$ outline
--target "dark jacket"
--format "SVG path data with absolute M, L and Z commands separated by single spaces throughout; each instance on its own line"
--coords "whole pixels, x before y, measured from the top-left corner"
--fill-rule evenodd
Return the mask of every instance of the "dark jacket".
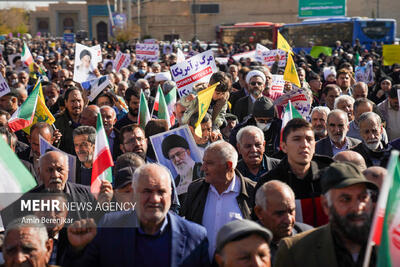
M 1 211 L 1 216 L 5 227 L 8 224 L 13 220 L 20 217 L 32 214 L 32 212 L 26 211 L 21 211 L 21 199 L 37 199 L 37 193 L 42 193 L 45 189 L 44 185 L 39 185 L 27 192 L 23 196 Z M 84 203 L 90 203 L 94 211 L 97 202 L 93 196 L 90 191 L 90 187 L 77 184 L 73 183 L 67 181 L 65 187 L 64 192 L 68 197 L 70 202 L 74 202 L 75 204 Z M 68 217 L 74 220 L 79 220 L 85 218 L 93 218 L 97 221 L 102 215 L 101 213 L 92 211 L 88 208 L 80 210 L 76 208 L 68 213 Z
M 282 121 L 278 118 L 274 118 L 269 129 L 268 130 L 264 132 L 264 140 L 266 141 L 265 146 L 265 154 L 270 157 L 277 152 L 278 152 L 280 140 L 280 134 Z M 229 143 L 231 143 L 236 149 L 236 143 L 237 145 L 236 138 L 237 134 L 242 127 L 249 126 L 249 125 L 256 126 L 256 122 L 254 116 L 249 116 L 241 123 L 232 129 L 231 134 L 229 138 Z
M 315 153 L 320 155 L 324 155 L 330 157 L 334 157 L 330 138 L 328 136 L 318 141 L 315 146 Z M 346 137 L 348 146 L 348 149 L 350 149 L 359 144 L 361 141 L 357 139 L 350 137 Z
M 319 171 L 334 161 L 330 158 L 325 156 L 315 155 L 314 156 L 311 162 L 311 166 L 307 174 L 303 179 L 299 179 L 292 171 L 287 158 L 282 159 L 278 166 L 261 177 L 256 185 L 255 192 L 265 183 L 272 180 L 278 180 L 288 184 L 291 187 L 295 194 L 296 199 L 301 201 L 297 208 L 302 210 L 302 214 L 303 220 L 298 222 L 303 222 L 311 225 L 315 227 L 325 224 L 327 222 L 327 218 L 322 209 L 320 201 L 321 189 L 320 182 Z
M 252 114 L 253 106 L 254 103 L 253 103 L 250 95 L 246 96 L 245 96 L 236 101 L 235 106 L 233 110 L 233 114 L 237 116 L 239 122 L 242 122 L 244 118 L 251 114 Z
M 101 267 L 118 266 L 122 267 L 127 266 L 137 266 L 135 259 L 135 246 L 139 245 L 136 240 L 137 229 L 139 225 L 135 211 L 120 211 L 106 214 L 100 222 L 97 234 L 93 241 L 89 244 L 81 254 L 77 255 L 71 249 L 68 258 L 69 262 L 65 266 L 82 266 L 86 267 L 95 266 Z M 208 242 L 205 228 L 199 225 L 190 222 L 178 216 L 171 212 L 168 212 L 168 222 L 171 228 L 172 235 L 171 242 L 171 267 L 185 266 L 190 267 L 196 267 L 209 266 L 208 249 Z
M 362 155 L 362 156 L 365 160 L 367 167 L 376 166 L 380 166 L 386 168 L 389 160 L 392 147 L 390 144 L 386 145 L 384 145 L 384 147 L 381 151 L 375 152 L 366 147 L 364 143 L 362 142 L 350 150 L 357 152 Z
M 194 222 L 200 224 L 202 224 L 203 215 L 209 189 L 210 184 L 206 182 L 204 178 L 202 178 L 195 181 L 189 186 L 188 191 L 186 198 L 185 203 L 182 210 L 182 215 L 186 219 Z M 236 174 L 240 181 L 241 185 L 240 192 L 236 199 L 244 219 L 250 219 L 253 207 L 254 199 L 253 198 L 255 194 L 254 190 L 255 182 L 254 182 L 247 178 L 242 176 L 240 173 L 236 172 Z
M 65 152 L 70 154 L 72 155 L 76 155 L 75 152 L 73 140 L 73 130 L 79 125 L 72 121 L 67 110 L 65 110 L 62 114 L 58 115 L 54 124 L 58 130 L 59 130 L 62 135 L 61 139 L 60 140 L 59 148 Z
M 280 160 L 278 159 L 273 158 L 269 157 L 264 154 L 263 157 L 262 165 L 257 175 L 254 175 L 251 173 L 243 159 L 240 160 L 237 165 L 236 170 L 238 170 L 243 176 L 247 177 L 256 182 L 257 182 L 260 176 L 276 167 L 279 164 Z
M 192 181 L 198 180 L 199 179 L 204 176 L 204 172 L 202 171 L 201 170 L 202 163 L 198 162 L 196 162 L 193 168 L 193 172 Z M 183 206 L 186 198 L 186 194 L 188 193 L 183 193 L 178 196 L 179 200 L 181 206 Z M 179 174 L 174 178 L 174 179 L 175 184 L 178 188 L 181 178 Z

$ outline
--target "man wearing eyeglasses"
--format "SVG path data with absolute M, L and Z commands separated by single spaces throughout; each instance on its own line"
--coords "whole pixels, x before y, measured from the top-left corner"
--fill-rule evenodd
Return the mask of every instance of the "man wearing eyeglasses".
M 204 173 L 200 169 L 202 165 L 200 162 L 196 162 L 191 158 L 190 153 L 190 148 L 188 142 L 182 137 L 176 134 L 172 134 L 165 138 L 162 143 L 162 151 L 165 158 L 170 159 L 178 175 L 174 178 L 179 199 L 182 206 L 186 195 L 186 193 L 191 182 L 200 178 L 204 176 Z
M 145 136 L 144 131 L 136 124 L 128 124 L 121 128 L 119 138 L 120 136 L 120 148 L 123 153 L 132 152 L 138 155 L 144 159 L 148 163 L 153 163 L 153 161 L 146 156 L 148 147 L 148 140 Z
M 264 91 L 266 82 L 266 77 L 264 73 L 258 70 L 252 70 L 247 74 L 246 79 L 247 86 L 249 95 L 241 98 L 236 102 L 235 107 L 233 112 L 238 118 L 239 122 L 242 122 L 245 117 L 252 114 L 255 101 L 262 96 L 262 92 Z

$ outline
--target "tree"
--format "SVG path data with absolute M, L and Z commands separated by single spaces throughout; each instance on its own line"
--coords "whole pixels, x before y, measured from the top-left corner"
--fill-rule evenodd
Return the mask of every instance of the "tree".
M 22 8 L 9 8 L 11 9 L 0 10 L 0 34 L 7 34 L 11 32 L 14 34 L 21 33 L 21 34 L 29 32 L 28 31 L 28 14 L 26 10 Z

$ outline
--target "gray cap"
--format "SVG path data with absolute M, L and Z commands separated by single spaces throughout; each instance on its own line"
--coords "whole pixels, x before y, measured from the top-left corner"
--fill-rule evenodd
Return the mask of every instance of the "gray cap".
M 274 105 L 272 101 L 268 98 L 263 96 L 263 97 L 258 98 L 254 103 L 253 110 L 253 116 L 256 117 L 274 117 Z
M 220 252 L 226 244 L 241 237 L 249 236 L 252 234 L 256 234 L 260 236 L 265 239 L 269 245 L 273 236 L 271 232 L 257 223 L 249 220 L 244 219 L 242 220 L 235 220 L 224 225 L 219 231 L 217 236 L 216 245 L 216 252 Z

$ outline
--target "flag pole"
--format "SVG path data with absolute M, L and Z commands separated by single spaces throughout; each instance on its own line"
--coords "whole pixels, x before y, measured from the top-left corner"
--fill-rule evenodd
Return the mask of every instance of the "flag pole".
M 386 210 L 386 206 L 390 188 L 392 187 L 393 181 L 393 176 L 397 163 L 399 156 L 399 152 L 395 150 L 391 152 L 391 156 L 388 165 L 386 177 L 384 179 L 380 190 L 379 197 L 377 202 L 372 224 L 369 236 L 365 255 L 363 265 L 363 267 L 368 267 L 369 265 L 373 246 L 380 245 L 381 236 L 382 232 L 382 228 L 380 229 L 375 229 L 379 226 L 382 227 L 385 214 Z M 377 241 L 375 231 L 381 231 L 378 235 L 378 239 Z M 378 241 L 379 243 L 375 242 Z

